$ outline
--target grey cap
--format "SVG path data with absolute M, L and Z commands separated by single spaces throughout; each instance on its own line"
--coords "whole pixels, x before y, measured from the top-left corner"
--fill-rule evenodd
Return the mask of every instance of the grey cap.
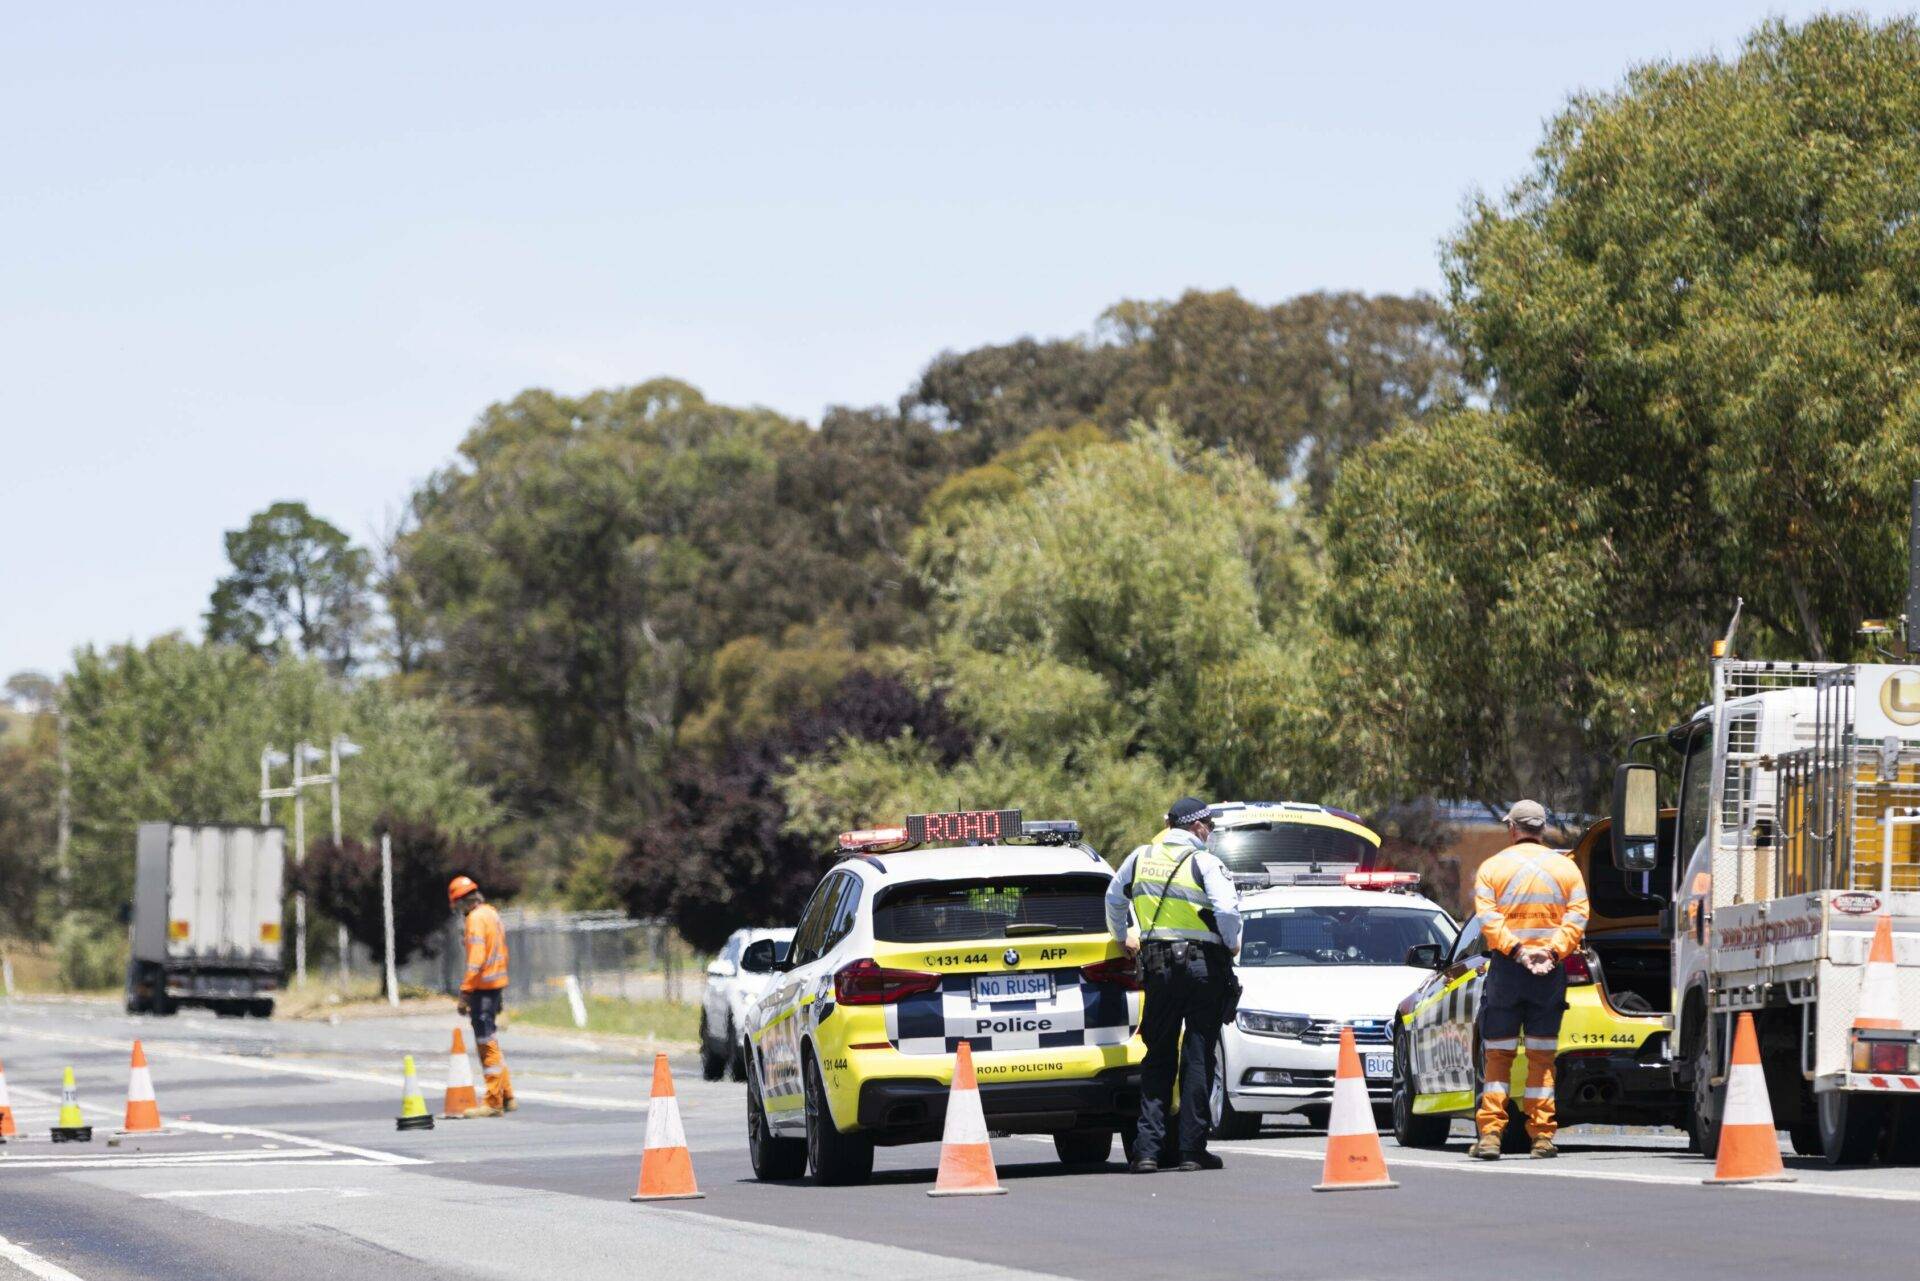
M 1209 804 L 1197 798 L 1187 796 L 1176 800 L 1169 808 L 1166 815 L 1166 822 L 1169 827 L 1181 827 L 1205 819 L 1212 819 L 1212 814 Z
M 1524 799 L 1515 803 L 1505 816 L 1504 822 L 1529 830 L 1536 831 L 1543 830 L 1547 823 L 1547 812 L 1539 802 Z

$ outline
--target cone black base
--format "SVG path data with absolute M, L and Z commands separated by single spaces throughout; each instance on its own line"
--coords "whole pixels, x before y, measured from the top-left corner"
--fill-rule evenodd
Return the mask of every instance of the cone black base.
M 404 1117 L 396 1119 L 396 1130 L 430 1130 L 434 1128 L 434 1118 L 428 1114 L 415 1117 Z
M 51 1138 L 53 1142 L 91 1142 L 93 1131 L 91 1126 L 81 1126 L 79 1127 L 52 1127 L 51 1132 Z

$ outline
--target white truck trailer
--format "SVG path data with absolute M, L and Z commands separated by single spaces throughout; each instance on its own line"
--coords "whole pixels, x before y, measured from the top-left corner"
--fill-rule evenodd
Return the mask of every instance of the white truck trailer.
M 224 1014 L 270 1017 L 281 978 L 285 830 L 272 826 L 196 825 L 150 822 L 138 827 L 126 1010 L 168 1015 L 183 1003 L 205 1006 Z
M 1920 1162 L 1920 482 L 1915 482 L 1912 577 L 1904 626 L 1908 661 L 1864 664 L 1761 662 L 1718 656 L 1711 663 L 1711 701 L 1683 724 L 1648 740 L 1671 749 L 1663 769 L 1643 762 L 1620 765 L 1614 784 L 1613 858 L 1617 868 L 1645 879 L 1664 861 L 1674 870 L 1671 884 L 1642 886 L 1648 897 L 1664 900 L 1660 917 L 1670 945 L 1675 1085 L 1691 1095 L 1694 1145 L 1715 1153 L 1734 1021 L 1742 1011 L 1755 1017 L 1773 1116 L 1802 1154 L 1823 1153 L 1830 1163 Z M 1891 921 L 1897 978 L 1898 1028 L 1854 1027 L 1869 949 L 1880 918 Z M 1661 841 L 1672 841 L 1672 860 L 1659 859 Z M 1660 775 L 1673 802 L 1662 813 Z

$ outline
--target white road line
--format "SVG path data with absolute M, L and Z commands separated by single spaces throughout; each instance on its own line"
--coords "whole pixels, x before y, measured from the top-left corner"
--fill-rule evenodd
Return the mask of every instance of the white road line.
M 344 1144 L 266 1128 L 175 1120 L 169 1123 L 178 1130 L 215 1135 L 240 1135 L 293 1145 L 331 1155 L 352 1157 L 379 1164 L 400 1166 L 430 1164 L 430 1160 Z M 57 1096 L 31 1088 L 13 1087 L 12 1094 L 42 1102 L 53 1102 Z M 98 1113 L 102 1110 L 99 1105 L 84 1104 L 81 1111 Z
M 169 1164 L 205 1164 L 216 1165 L 287 1162 L 294 1161 L 309 1163 L 325 1159 L 326 1153 L 308 1150 L 291 1151 L 181 1152 L 98 1153 L 82 1149 L 74 1151 L 0 1156 L 0 1170 L 73 1166 L 109 1161 L 120 1167 Z
M 1506 1174 L 1524 1177 L 1566 1178 L 1694 1187 L 1705 1187 L 1701 1177 L 1571 1168 L 1563 1164 L 1565 1155 L 1549 1169 L 1533 1162 L 1477 1162 L 1464 1159 L 1444 1161 L 1396 1155 L 1387 1156 L 1388 1169 L 1406 1167 L 1472 1174 Z M 1731 1186 L 1784 1193 L 1910 1202 L 1920 1201 L 1920 1191 L 1802 1181 L 1793 1183 L 1757 1183 Z M 1324 1152 L 1287 1151 L 1265 1148 L 1214 1144 L 1208 1149 L 1215 1152 L 1324 1163 Z
M 328 1080 L 360 1082 L 397 1088 L 400 1073 L 378 1074 L 360 1070 L 276 1061 L 196 1049 L 177 1041 L 152 1040 L 145 1042 L 150 1058 L 175 1057 L 242 1068 L 265 1074 L 285 1074 Z M 516 1089 L 516 1097 L 529 1101 L 551 1103 L 585 1109 L 645 1113 L 649 1106 L 644 1083 L 637 1070 L 635 1078 L 636 1097 L 629 1099 L 576 1095 L 552 1091 Z M 125 1041 L 66 1033 L 55 1033 L 0 1023 L 0 1032 L 36 1040 L 118 1050 L 125 1049 Z M 444 1092 L 445 1079 L 421 1074 L 417 1078 L 424 1093 Z M 440 1058 L 445 1052 L 421 1054 L 416 1058 Z
M 305 1187 L 184 1190 L 140 1194 L 141 1199 L 167 1200 L 243 1196 L 312 1194 L 332 1195 L 342 1198 L 359 1198 L 372 1196 L 371 1190 L 362 1188 L 309 1186 Z
M 76 1275 L 4 1237 L 0 1237 L 0 1259 L 5 1259 L 32 1275 L 47 1281 L 82 1281 Z

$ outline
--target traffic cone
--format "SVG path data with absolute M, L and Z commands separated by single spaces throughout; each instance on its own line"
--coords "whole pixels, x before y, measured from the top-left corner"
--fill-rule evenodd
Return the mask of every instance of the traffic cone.
M 1860 986 L 1856 1017 L 1851 1025 L 1855 1029 L 1901 1029 L 1898 995 L 1898 975 L 1889 915 L 1883 912 L 1877 919 L 1875 931 Z
M 1342 1024 L 1337 1070 L 1328 1126 L 1328 1141 L 1321 1182 L 1313 1186 L 1314 1191 L 1390 1189 L 1400 1186 L 1389 1177 L 1351 1027 Z
M 77 1098 L 77 1089 L 73 1069 L 69 1066 L 64 1069 L 62 1095 L 56 1123 L 51 1130 L 51 1137 L 53 1142 L 90 1142 L 92 1138 L 92 1127 L 84 1124 Z
M 634 1202 L 701 1198 L 704 1194 L 698 1191 L 667 1058 L 664 1053 L 656 1053 L 643 1156 L 636 1193 L 629 1199 Z
M 396 1121 L 396 1129 L 401 1130 L 434 1129 L 434 1120 L 426 1106 L 417 1081 L 414 1059 L 410 1054 L 404 1057 L 404 1076 L 403 1097 L 400 1114 Z
M 13 1136 L 17 1133 L 15 1121 L 10 1104 L 10 1098 L 6 1083 L 3 1065 L 0 1065 L 0 1141 Z
M 471 1109 L 477 1109 L 480 1104 L 475 1092 L 471 1063 L 466 1052 L 462 1031 L 457 1026 L 453 1033 L 446 1090 L 441 1119 L 460 1119 Z
M 150 1134 L 163 1132 L 151 1075 L 141 1041 L 137 1039 L 133 1044 L 124 1124 L 119 1134 Z
M 935 1185 L 927 1194 L 934 1197 L 1004 1194 L 1007 1190 L 998 1183 L 975 1072 L 970 1042 L 961 1040 L 958 1047 L 944 1126 L 940 1163 Z
M 1729 1067 L 1715 1174 L 1702 1182 L 1712 1184 L 1795 1181 L 1794 1176 L 1785 1173 L 1751 1013 L 1742 1012 L 1739 1018 Z

